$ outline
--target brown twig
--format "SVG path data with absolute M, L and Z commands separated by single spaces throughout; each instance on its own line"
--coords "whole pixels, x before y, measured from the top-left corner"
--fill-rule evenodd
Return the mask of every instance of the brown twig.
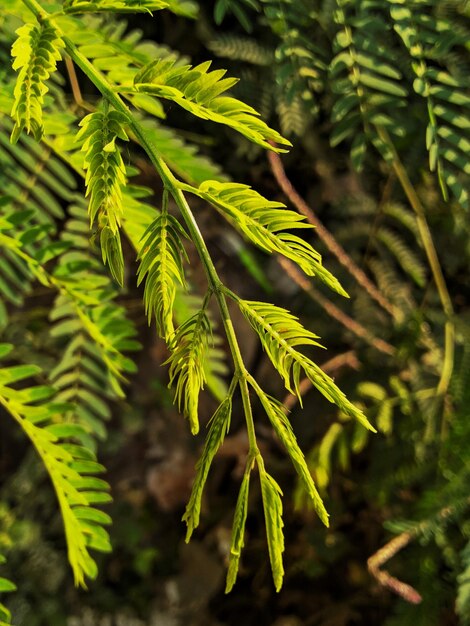
M 440 510 L 434 519 L 422 521 L 414 530 L 404 532 L 391 540 L 370 557 L 367 562 L 368 569 L 370 573 L 378 582 L 410 603 L 417 604 L 422 601 L 422 597 L 414 588 L 392 576 L 386 571 L 379 569 L 385 564 L 414 539 L 421 534 L 422 534 L 434 523 L 436 518 L 444 522 L 455 513 L 456 506 L 446 506 Z M 470 497 L 466 501 L 467 506 L 470 505 Z
M 383 296 L 378 289 L 371 281 L 360 267 L 355 263 L 311 209 L 293 186 L 286 174 L 279 155 L 269 150 L 268 157 L 273 174 L 281 189 L 290 201 L 307 219 L 316 229 L 317 233 L 329 250 L 355 279 L 360 286 L 386 311 L 394 318 L 396 315 L 395 308 L 389 300 Z
M 96 110 L 92 106 L 83 99 L 78 79 L 76 73 L 74 64 L 71 58 L 67 55 L 65 55 L 65 63 L 68 76 L 74 100 L 78 106 L 86 110 L 91 111 Z
M 350 367 L 355 370 L 359 369 L 360 364 L 354 351 L 351 350 L 333 357 L 321 365 L 321 369 L 326 373 L 330 374 L 345 366 Z M 283 401 L 283 405 L 286 411 L 291 411 L 298 401 L 298 396 L 290 393 L 285 396 Z M 302 398 L 310 389 L 313 385 L 311 381 L 307 378 L 304 378 L 299 385 L 299 393 Z
M 395 354 L 395 348 L 390 344 L 383 340 L 376 337 L 362 325 L 353 319 L 341 310 L 318 291 L 312 284 L 297 268 L 292 262 L 285 258 L 279 256 L 277 260 L 289 276 L 313 299 L 333 318 L 340 322 L 343 326 L 368 343 L 380 352 L 391 356 Z
M 408 545 L 415 535 L 409 532 L 404 532 L 399 535 L 387 543 L 368 559 L 367 563 L 370 574 L 383 586 L 389 589 L 411 604 L 419 604 L 422 600 L 421 595 L 411 586 L 390 575 L 387 571 L 381 570 L 380 567 L 386 563 L 400 551 Z

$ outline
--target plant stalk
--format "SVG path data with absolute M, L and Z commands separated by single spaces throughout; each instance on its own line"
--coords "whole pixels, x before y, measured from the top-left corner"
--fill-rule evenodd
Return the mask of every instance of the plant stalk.
M 64 42 L 66 50 L 70 57 L 114 108 L 125 115 L 128 120 L 128 125 L 147 154 L 162 180 L 165 187 L 172 195 L 182 215 L 205 270 L 209 285 L 216 298 L 235 367 L 235 372 L 238 379 L 246 420 L 250 451 L 250 455 L 258 454 L 255 430 L 247 379 L 248 374 L 245 366 L 228 308 L 225 296 L 222 291 L 222 284 L 195 218 L 181 189 L 179 182 L 161 156 L 157 148 L 149 139 L 144 128 L 133 115 L 129 108 L 100 71 L 80 52 L 72 41 L 59 30 L 58 26 L 54 23 L 56 29 Z M 43 21 L 48 20 L 49 16 L 36 0 L 23 0 L 24 4 L 31 10 L 38 20 Z
M 453 320 L 454 312 L 452 303 L 442 270 L 429 226 L 427 222 L 423 205 L 394 147 L 386 130 L 377 126 L 377 131 L 380 138 L 392 151 L 393 157 L 391 165 L 416 216 L 418 228 L 423 245 L 446 319 L 445 327 L 444 360 L 440 378 L 436 391 L 438 395 L 443 395 L 447 392 L 453 371 L 455 342 L 455 325 Z

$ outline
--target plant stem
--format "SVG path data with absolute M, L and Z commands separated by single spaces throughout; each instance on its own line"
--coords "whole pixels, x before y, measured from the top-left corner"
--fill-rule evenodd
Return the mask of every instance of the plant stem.
M 247 380 L 248 373 L 245 366 L 228 308 L 225 296 L 221 289 L 222 283 L 218 275 L 207 247 L 194 216 L 182 191 L 181 184 L 173 174 L 146 133 L 145 129 L 133 115 L 130 109 L 116 92 L 103 74 L 95 68 L 91 62 L 80 52 L 72 41 L 61 32 L 57 25 L 53 24 L 65 44 L 66 50 L 71 58 L 113 107 L 125 115 L 128 120 L 128 125 L 147 154 L 162 180 L 166 189 L 171 193 L 184 219 L 204 268 L 210 288 L 216 297 L 235 368 L 235 374 L 238 379 L 245 414 L 250 451 L 250 455 L 258 454 L 255 430 Z M 36 0 L 23 0 L 24 4 L 31 10 L 38 19 L 43 21 L 48 19 L 48 15 Z
M 447 392 L 452 374 L 454 362 L 455 326 L 453 319 L 454 312 L 452 303 L 429 227 L 426 218 L 424 208 L 416 191 L 408 176 L 407 172 L 400 159 L 386 130 L 377 126 L 377 131 L 380 138 L 391 149 L 393 157 L 391 165 L 416 215 L 417 223 L 423 245 L 438 293 L 444 313 L 447 319 L 445 325 L 444 361 L 439 382 L 436 390 L 438 395 L 443 395 Z
M 298 210 L 302 214 L 307 218 L 308 222 L 314 226 L 316 230 L 316 234 L 320 237 L 330 252 L 335 255 L 339 262 L 351 275 L 356 281 L 369 295 L 374 300 L 395 319 L 398 315 L 396 308 L 379 290 L 363 271 L 347 253 L 341 245 L 334 237 L 332 233 L 327 229 L 313 210 L 300 195 L 294 187 L 287 176 L 283 165 L 281 159 L 278 154 L 270 151 L 268 157 L 272 172 L 277 182 L 284 193 L 290 201 Z

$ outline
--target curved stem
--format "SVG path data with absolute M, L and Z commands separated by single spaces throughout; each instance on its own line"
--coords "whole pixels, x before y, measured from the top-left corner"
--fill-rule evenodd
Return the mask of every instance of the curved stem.
M 444 360 L 439 382 L 436 391 L 438 395 L 444 395 L 448 389 L 453 370 L 454 362 L 455 334 L 455 325 L 453 320 L 454 312 L 452 303 L 442 270 L 429 226 L 426 219 L 424 208 L 416 191 L 408 176 L 407 172 L 400 159 L 394 147 L 386 130 L 376 126 L 379 138 L 392 150 L 392 157 L 391 165 L 416 216 L 419 232 L 438 293 L 444 313 L 447 319 L 445 325 L 444 354 Z
M 235 367 L 235 374 L 238 379 L 245 415 L 251 456 L 258 454 L 255 430 L 247 380 L 248 373 L 245 366 L 228 308 L 225 296 L 222 290 L 222 283 L 218 275 L 198 225 L 181 188 L 181 183 L 177 180 L 153 143 L 148 137 L 143 126 L 139 122 L 119 95 L 115 91 L 104 75 L 80 52 L 72 41 L 54 24 L 65 44 L 66 51 L 71 58 L 113 107 L 125 115 L 128 121 L 129 127 L 147 154 L 163 182 L 165 188 L 173 197 L 185 222 L 202 263 L 204 267 L 209 286 L 216 298 Z M 48 15 L 36 0 L 23 0 L 24 4 L 33 12 L 37 19 L 44 20 L 49 19 Z

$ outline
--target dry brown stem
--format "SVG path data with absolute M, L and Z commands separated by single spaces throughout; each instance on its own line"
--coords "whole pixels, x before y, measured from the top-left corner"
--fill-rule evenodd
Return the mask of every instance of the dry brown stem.
M 390 575 L 387 571 L 379 569 L 401 550 L 407 546 L 414 537 L 412 533 L 408 532 L 404 532 L 399 535 L 387 543 L 368 559 L 367 563 L 370 574 L 383 586 L 389 589 L 401 597 L 406 601 L 413 604 L 419 604 L 422 600 L 421 595 L 411 586 Z
M 394 318 L 396 314 L 395 308 L 392 304 L 378 289 L 367 276 L 364 272 L 353 260 L 336 240 L 332 234 L 323 224 L 293 186 L 286 174 L 279 155 L 269 150 L 268 157 L 273 174 L 283 192 L 300 213 L 304 215 L 310 223 L 316 228 L 316 232 L 331 253 L 334 254 L 343 267 L 354 277 L 357 282 L 369 295 L 373 299 L 386 311 Z
M 305 275 L 304 276 L 292 262 L 283 257 L 278 257 L 278 262 L 292 279 L 333 318 L 340 322 L 343 326 L 368 343 L 379 351 L 390 356 L 395 355 L 395 348 L 390 344 L 383 340 L 376 337 L 361 324 L 342 311 L 315 288 Z

